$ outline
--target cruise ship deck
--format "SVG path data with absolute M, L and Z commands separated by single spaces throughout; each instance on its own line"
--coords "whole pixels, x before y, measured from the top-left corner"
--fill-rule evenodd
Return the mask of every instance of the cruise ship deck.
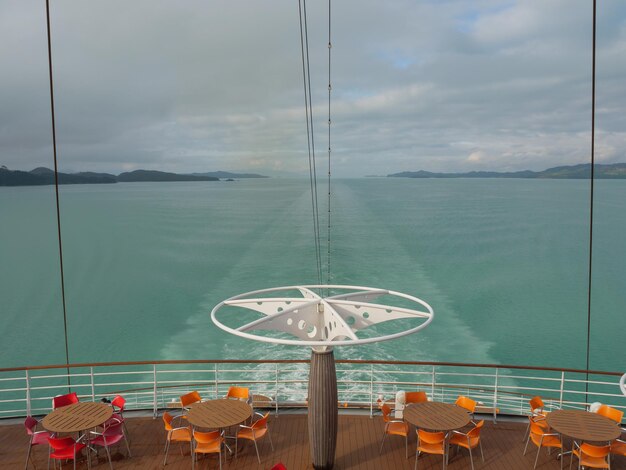
M 383 426 L 381 417 L 361 414 L 340 413 L 335 468 L 372 470 L 414 468 L 415 462 L 415 434 L 411 435 L 409 442 L 409 459 L 405 459 L 405 449 L 402 437 L 391 436 L 386 439 L 383 452 L 379 454 Z M 270 468 L 280 461 L 290 470 L 311 469 L 307 431 L 307 415 L 302 412 L 272 415 L 270 422 L 274 451 L 270 447 L 268 439 L 260 440 L 261 465 L 258 465 L 253 444 L 240 442 L 237 460 L 226 453 L 223 469 Z M 498 420 L 497 425 L 487 419 L 482 435 L 485 463 L 481 462 L 480 455 L 474 456 L 476 469 L 511 470 L 532 468 L 537 448 L 530 444 L 526 455 L 522 455 L 524 448 L 523 438 L 526 426 L 523 420 Z M 113 448 L 112 455 L 114 469 L 154 469 L 162 467 L 165 436 L 162 420 L 137 416 L 127 420 L 131 443 L 132 458 L 128 458 L 123 445 Z M 0 442 L 3 468 L 24 468 L 28 440 L 21 423 L 0 425 Z M 166 468 L 174 470 L 191 468 L 191 463 L 188 446 L 175 444 L 171 447 Z M 550 455 L 542 449 L 537 466 L 540 470 L 559 469 L 559 463 L 554 452 Z M 471 468 L 467 451 L 462 450 L 450 459 L 449 466 L 450 470 Z M 419 469 L 441 468 L 441 457 L 433 455 L 420 456 Z M 37 468 L 46 468 L 46 449 L 34 447 L 33 460 Z M 201 457 L 198 468 L 218 468 L 217 457 Z M 92 458 L 92 468 L 109 468 L 105 453 L 101 450 L 98 463 Z M 618 457 L 613 460 L 613 469 L 626 468 L 626 459 Z M 88 468 L 84 461 L 76 468 Z M 564 464 L 570 464 L 567 457 Z

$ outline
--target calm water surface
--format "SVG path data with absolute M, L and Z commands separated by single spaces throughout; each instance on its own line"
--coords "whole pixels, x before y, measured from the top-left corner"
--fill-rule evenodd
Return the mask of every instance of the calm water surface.
M 538 365 L 585 368 L 587 328 L 589 222 L 589 182 L 572 180 L 426 180 L 371 178 L 332 181 L 331 282 L 389 288 L 421 297 L 434 307 L 436 319 L 425 331 L 399 340 L 354 348 L 339 348 L 336 354 L 341 358 L 430 360 Z M 208 315 L 213 306 L 227 297 L 251 290 L 301 283 L 317 283 L 308 180 L 267 179 L 212 183 L 133 183 L 61 186 L 62 229 L 70 362 L 125 360 L 251 358 L 306 358 L 306 348 L 266 345 L 232 337 L 213 326 Z M 62 363 L 65 355 L 53 188 L 47 187 L 0 188 L 0 289 L 3 347 L 1 366 Z M 595 197 L 591 348 L 591 368 L 621 371 L 626 365 L 620 350 L 626 325 L 626 204 L 626 181 L 597 181 Z M 321 221 L 325 254 L 326 205 L 322 200 Z

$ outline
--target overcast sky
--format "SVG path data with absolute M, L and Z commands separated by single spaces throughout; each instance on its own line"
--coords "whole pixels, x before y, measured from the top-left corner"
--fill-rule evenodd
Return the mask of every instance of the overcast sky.
M 458 1 L 334 0 L 332 15 L 332 169 L 335 176 L 358 176 L 410 170 L 450 171 L 543 169 L 552 166 L 590 161 L 592 0 Z M 227 170 L 253 171 L 272 175 L 308 171 L 306 129 L 297 0 L 112 1 L 51 0 L 53 58 L 59 165 L 61 170 L 119 172 L 141 168 L 180 172 Z M 38 166 L 52 167 L 50 111 L 44 1 L 0 0 L 0 163 L 10 168 L 28 170 Z M 606 163 L 626 160 L 626 1 L 601 0 L 598 13 L 596 160 Z M 327 166 L 328 2 L 308 2 L 309 45 L 318 165 Z

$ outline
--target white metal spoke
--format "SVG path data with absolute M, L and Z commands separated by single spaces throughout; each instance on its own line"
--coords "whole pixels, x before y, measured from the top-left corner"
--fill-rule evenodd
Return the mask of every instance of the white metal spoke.
M 235 296 L 220 303 L 211 312 L 212 321 L 221 329 L 238 336 L 260 341 L 281 344 L 312 346 L 316 350 L 325 350 L 334 346 L 364 344 L 398 338 L 418 331 L 424 328 L 432 321 L 434 313 L 431 307 L 425 302 L 413 296 L 389 290 L 357 286 L 325 285 L 310 285 L 308 286 L 293 286 L 265 289 Z M 217 313 L 223 305 L 232 308 L 243 308 L 259 313 L 262 317 L 235 328 L 228 327 L 217 319 Z M 396 319 L 414 320 L 416 326 L 395 333 L 359 338 L 357 332 L 370 326 Z M 297 339 L 286 339 L 282 337 L 268 336 L 250 333 L 257 330 L 272 331 L 289 334 Z M 418 309 L 396 306 L 392 305 L 394 297 L 419 305 Z M 389 300 L 383 304 L 374 302 L 379 296 L 389 296 Z M 341 292 L 324 298 L 321 293 L 330 291 Z M 293 296 L 294 291 L 299 292 L 303 297 Z M 293 295 L 281 297 L 282 293 Z M 269 297 L 258 297 L 269 293 Z

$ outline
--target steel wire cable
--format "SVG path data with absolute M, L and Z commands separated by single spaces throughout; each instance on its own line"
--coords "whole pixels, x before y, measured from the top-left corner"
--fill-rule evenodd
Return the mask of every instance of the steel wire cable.
M 308 32 L 306 8 L 306 0 L 299 0 L 299 13 L 300 35 L 303 78 L 305 101 L 305 114 L 307 126 L 307 143 L 309 170 L 313 224 L 317 274 L 319 283 L 322 284 L 322 272 L 319 219 L 316 170 L 312 103 L 311 96 L 309 50 L 308 43 Z
M 67 328 L 67 316 L 65 290 L 62 240 L 60 210 L 58 170 L 56 136 L 55 113 L 53 77 L 52 57 L 51 36 L 50 15 L 49 0 L 46 0 L 46 18 L 49 79 L 51 114 L 52 142 L 53 150 L 54 172 L 54 179 L 56 206 L 56 214 L 60 272 L 61 290 L 63 318 L 65 349 L 65 356 L 67 368 L 67 381 L 68 387 L 70 386 L 68 337 Z

